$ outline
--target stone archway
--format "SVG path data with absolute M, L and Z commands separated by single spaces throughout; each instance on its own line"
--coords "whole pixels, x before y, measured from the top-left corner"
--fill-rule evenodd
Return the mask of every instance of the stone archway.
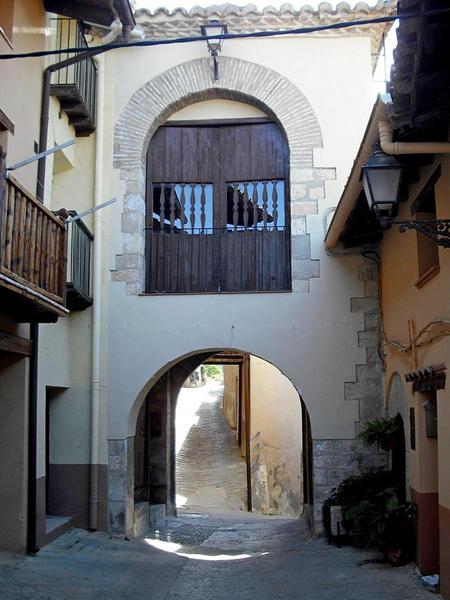
M 286 135 L 290 154 L 290 180 L 292 251 L 292 277 L 294 290 L 308 293 L 310 278 L 319 276 L 319 261 L 311 259 L 310 241 L 306 231 L 306 216 L 318 213 L 318 200 L 324 197 L 324 180 L 335 178 L 335 168 L 314 168 L 313 149 L 323 146 L 319 124 L 312 108 L 300 90 L 284 76 L 264 66 L 235 58 L 220 57 L 220 81 L 212 80 L 209 59 L 200 59 L 177 65 L 149 81 L 134 93 L 123 110 L 115 127 L 114 142 L 114 167 L 118 169 L 126 187 L 121 225 L 123 253 L 116 256 L 116 269 L 112 274 L 112 280 L 126 283 L 126 294 L 133 295 L 141 293 L 144 287 L 145 157 L 149 141 L 158 128 L 172 114 L 193 103 L 211 99 L 228 99 L 255 105 L 277 121 Z
M 119 534 L 125 533 L 128 537 L 134 537 L 142 534 L 148 526 L 150 509 L 165 506 L 166 514 L 174 516 L 176 512 L 176 487 L 175 412 L 178 395 L 187 377 L 200 365 L 213 356 L 228 352 L 239 353 L 239 350 L 222 348 L 198 351 L 170 362 L 159 372 L 154 374 L 149 383 L 138 397 L 132 411 L 133 430 L 127 440 L 110 442 L 109 479 L 110 494 L 109 505 L 109 532 Z M 313 529 L 312 512 L 313 499 L 312 462 L 311 432 L 308 412 L 301 395 L 292 381 L 274 364 L 260 359 L 272 366 L 290 385 L 297 396 L 301 418 L 298 432 L 302 442 L 298 459 L 302 466 L 302 480 L 299 493 L 303 500 L 302 504 L 307 528 Z M 150 462 L 137 464 L 136 437 L 141 416 L 146 413 L 148 442 L 147 450 Z M 136 503 L 135 499 L 137 467 L 148 469 L 147 495 Z M 117 487 L 122 487 L 122 492 L 117 499 L 113 497 Z

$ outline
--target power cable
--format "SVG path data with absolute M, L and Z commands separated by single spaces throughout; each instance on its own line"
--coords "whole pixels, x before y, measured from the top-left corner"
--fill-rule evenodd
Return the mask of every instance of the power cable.
M 287 35 L 299 35 L 331 30 L 383 23 L 387 23 L 415 18 L 439 16 L 450 12 L 450 8 L 443 8 L 401 15 L 388 16 L 352 21 L 348 21 L 326 25 L 276 31 L 263 31 L 244 33 L 229 33 L 221 35 L 207 36 L 192 36 L 162 40 L 139 40 L 132 42 L 114 43 L 90 48 L 98 54 L 119 48 L 159 46 L 213 40 L 223 40 L 253 38 L 275 37 Z M 70 48 L 11 54 L 0 54 L 0 60 L 9 60 L 23 58 L 43 57 L 71 53 L 86 52 L 86 47 L 74 47 Z

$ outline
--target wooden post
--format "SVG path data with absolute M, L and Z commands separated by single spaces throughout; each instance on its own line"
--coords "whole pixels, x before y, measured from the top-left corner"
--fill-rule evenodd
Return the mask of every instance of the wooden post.
M 242 374 L 241 386 L 244 423 L 244 427 L 243 431 L 245 439 L 245 452 L 246 464 L 247 486 L 247 511 L 252 512 L 252 490 L 250 444 L 251 430 L 250 393 L 250 358 L 248 354 L 244 354 L 241 372 Z
M 408 319 L 409 340 L 412 345 L 413 370 L 414 369 L 415 371 L 418 367 L 418 365 L 417 350 L 416 343 L 414 342 L 413 341 L 416 335 L 416 331 L 415 324 L 414 320 L 410 319 L 409 321 Z
M 7 192 L 6 188 L 7 184 L 6 179 L 6 155 L 4 151 L 2 146 L 0 146 L 0 266 L 3 261 L 3 223 L 5 208 Z

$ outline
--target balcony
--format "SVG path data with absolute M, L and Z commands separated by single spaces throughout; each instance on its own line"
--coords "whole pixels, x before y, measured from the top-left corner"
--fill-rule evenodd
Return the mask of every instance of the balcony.
M 66 263 L 66 233 L 64 222 L 26 191 L 11 175 L 0 191 L 0 302 L 2 312 L 9 312 L 19 322 L 55 322 L 58 317 L 68 313 L 65 303 Z
M 66 305 L 71 311 L 84 310 L 92 305 L 93 301 L 91 293 L 92 245 L 94 237 L 87 226 L 80 220 L 76 220 L 68 223 L 68 243 L 66 297 Z M 75 211 L 70 211 L 69 215 L 73 216 L 77 214 Z
M 59 99 L 62 110 L 67 114 L 70 123 L 74 128 L 78 137 L 86 137 L 92 134 L 95 130 L 96 87 L 97 73 L 96 67 L 92 57 L 55 72 L 52 77 L 51 94 Z M 75 47 L 81 47 L 88 48 L 82 31 L 76 20 L 65 18 L 57 18 L 56 49 Z M 73 54 L 63 53 L 58 57 L 60 61 L 70 58 Z
M 277 292 L 290 290 L 289 233 L 285 211 L 285 186 L 283 180 L 254 180 L 250 181 L 229 182 L 215 193 L 213 184 L 204 183 L 154 183 L 149 189 L 146 235 L 146 293 L 154 294 L 207 293 Z M 214 227 L 216 213 L 222 217 L 223 227 Z

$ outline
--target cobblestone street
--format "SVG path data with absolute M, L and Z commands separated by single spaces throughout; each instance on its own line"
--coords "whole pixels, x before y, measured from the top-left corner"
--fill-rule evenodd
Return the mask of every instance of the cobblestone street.
M 370 556 L 367 552 L 329 546 L 322 540 L 309 540 L 303 529 L 301 521 L 257 516 L 241 512 L 224 516 L 214 515 L 186 514 L 178 519 L 168 519 L 164 526 L 147 538 L 128 541 L 113 539 L 102 533 L 88 533 L 82 530 L 72 530 L 42 550 L 35 557 L 15 558 L 0 554 L 0 600 L 144 600 L 252 600 L 257 597 L 263 600 L 427 600 L 432 597 L 423 588 L 412 566 L 395 569 L 381 564 L 360 564 Z
M 246 468 L 245 461 L 240 455 L 235 433 L 227 422 L 222 409 L 223 386 L 217 382 L 210 381 L 204 386 L 197 388 L 182 388 L 177 403 L 177 421 L 176 425 L 177 445 L 177 496 L 179 508 L 186 510 L 200 511 L 205 510 L 238 510 L 246 506 Z

